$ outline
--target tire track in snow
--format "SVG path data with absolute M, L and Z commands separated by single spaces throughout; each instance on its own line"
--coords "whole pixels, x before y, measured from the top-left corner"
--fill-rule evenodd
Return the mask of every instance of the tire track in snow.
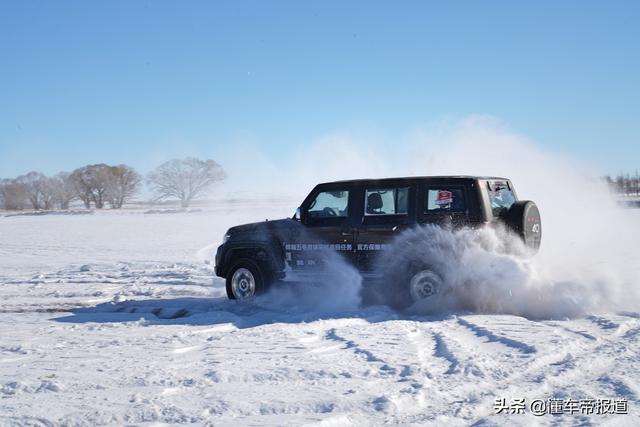
M 597 341 L 598 339 L 597 337 L 587 332 L 582 330 L 578 330 L 567 327 L 559 323 L 549 323 L 549 325 L 552 325 L 557 328 L 579 336 L 583 338 L 587 339 L 591 341 Z
M 448 374 L 437 379 L 437 389 L 430 391 L 429 399 L 443 403 L 437 407 L 449 409 L 438 414 L 417 414 L 402 420 L 407 423 L 432 423 L 441 417 L 470 420 L 477 419 L 477 413 L 493 407 L 493 400 L 498 390 L 504 389 L 517 391 L 505 394 L 506 398 L 518 395 L 517 390 L 525 384 L 532 383 L 541 386 L 534 381 L 539 378 L 539 373 L 552 364 L 557 364 L 559 369 L 569 370 L 572 360 L 565 360 L 567 355 L 554 352 L 540 352 L 535 343 L 529 343 L 493 331 L 496 325 L 480 326 L 466 319 L 460 322 L 455 318 L 425 325 L 436 333 L 446 345 L 446 349 L 439 349 L 447 357 L 458 363 Z M 509 317 L 511 323 L 505 323 L 502 318 L 487 318 L 498 322 L 498 326 L 517 333 L 526 330 L 530 332 L 532 328 L 544 328 L 525 319 Z M 467 324 L 475 326 L 470 329 Z
M 576 394 L 571 396 L 591 396 L 591 398 L 603 398 L 599 395 L 593 395 L 577 385 L 584 384 L 602 383 L 618 392 L 622 392 L 622 396 L 637 402 L 637 395 L 622 379 L 612 379 L 610 372 L 614 366 L 628 366 L 630 363 L 622 364 L 616 359 L 630 357 L 632 363 L 640 363 L 640 355 L 630 350 L 623 342 L 625 335 L 615 333 L 595 339 L 588 338 L 593 334 L 577 334 L 583 338 L 580 342 L 575 342 L 575 331 L 564 328 L 556 328 L 555 322 L 543 323 L 553 333 L 559 334 L 564 343 L 557 351 L 538 356 L 520 372 L 505 383 L 497 383 L 492 397 L 477 405 L 478 410 L 471 423 L 481 423 L 494 414 L 491 410 L 493 397 L 526 397 L 530 400 L 537 397 L 544 399 L 556 396 L 564 396 L 566 392 L 573 389 Z M 627 330 L 632 320 L 618 324 L 612 320 L 589 315 L 586 319 L 603 330 Z
M 70 311 L 77 308 L 90 308 L 98 304 L 113 302 L 119 303 L 125 300 L 137 300 L 150 297 L 207 296 L 217 291 L 211 282 L 210 267 L 187 263 L 175 264 L 148 262 L 124 263 L 113 263 L 77 264 L 51 272 L 14 276 L 5 280 L 4 298 L 0 306 L 0 312 L 41 312 Z M 189 310 L 166 312 L 166 304 L 158 302 L 155 312 L 150 308 L 149 312 L 160 318 L 171 319 L 189 315 Z M 115 312 L 122 307 L 116 307 Z
M 531 360 L 536 353 L 534 346 L 514 338 L 507 337 L 502 333 L 496 333 L 487 327 L 481 326 L 464 319 L 453 317 L 455 318 L 434 323 L 434 339 L 437 345 L 434 351 L 434 356 L 444 358 L 450 366 L 446 372 L 449 376 L 456 374 L 465 376 L 467 381 L 474 377 L 478 381 L 484 381 L 487 376 L 500 380 L 504 379 L 510 375 L 510 369 L 519 364 L 521 360 Z M 514 358 L 514 350 L 520 357 Z M 503 363 L 496 363 L 497 359 Z
M 518 340 L 512 339 L 499 334 L 494 333 L 486 328 L 460 318 L 457 319 L 458 323 L 463 326 L 471 330 L 476 335 L 479 337 L 483 337 L 487 338 L 488 342 L 496 342 L 526 354 L 536 353 L 537 351 L 535 347 Z
M 403 415 L 424 412 L 429 406 L 429 391 L 434 377 L 430 371 L 431 350 L 435 345 L 431 336 L 425 337 L 417 327 L 418 323 L 407 325 L 406 321 L 392 321 L 376 324 L 366 323 L 362 324 L 358 323 L 331 327 L 323 331 L 321 340 L 315 339 L 321 335 L 307 332 L 297 341 L 315 347 L 306 353 L 316 354 L 320 352 L 325 353 L 335 350 L 342 351 L 332 353 L 337 366 L 343 368 L 349 366 L 348 359 L 344 359 L 344 350 L 349 351 L 367 368 L 363 371 L 357 371 L 351 367 L 346 380 L 353 383 L 361 400 L 366 395 L 367 406 L 376 413 L 383 413 L 392 420 L 401 419 Z M 336 342 L 338 347 L 334 345 L 322 345 L 323 342 Z M 375 335 L 370 329 L 375 327 Z
M 413 345 L 417 360 L 418 364 L 417 371 L 429 379 L 434 378 L 430 371 L 427 361 L 428 361 L 428 356 L 424 349 L 424 348 L 429 346 L 424 342 L 424 335 L 420 329 L 418 324 L 416 323 L 412 329 L 407 333 L 407 337 L 410 343 Z
M 591 316 L 587 316 L 586 319 L 592 322 L 602 329 L 606 330 L 617 329 L 621 326 L 619 324 L 614 321 L 613 320 L 598 316 L 593 315 Z
M 435 342 L 434 353 L 432 354 L 436 357 L 444 359 L 449 365 L 448 370 L 443 374 L 450 375 L 458 372 L 460 364 L 459 360 L 449 348 L 445 341 L 445 339 L 441 333 L 435 332 L 433 334 L 433 338 Z
M 349 340 L 343 337 L 338 334 L 336 328 L 330 328 L 325 334 L 325 339 L 342 343 L 344 343 L 344 349 L 350 349 L 356 354 L 365 356 L 367 362 L 375 362 L 382 363 L 386 366 L 388 366 L 386 362 L 378 357 L 370 351 L 363 348 L 357 344 L 353 340 Z M 392 369 L 391 367 L 386 370 Z

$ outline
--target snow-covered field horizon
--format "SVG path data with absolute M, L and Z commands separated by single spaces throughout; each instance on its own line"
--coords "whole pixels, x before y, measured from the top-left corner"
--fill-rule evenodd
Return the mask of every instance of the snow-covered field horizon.
M 226 204 L 184 212 L 139 210 L 105 211 L 82 215 L 0 216 L 0 425 L 154 425 L 192 423 L 203 425 L 565 425 L 632 425 L 640 423 L 638 375 L 640 318 L 638 310 L 593 310 L 570 318 L 534 319 L 515 314 L 476 313 L 456 307 L 434 316 L 397 312 L 383 305 L 279 304 L 272 298 L 245 304 L 226 300 L 223 280 L 213 277 L 213 252 L 227 228 L 238 223 L 290 216 L 297 203 L 293 201 Z M 626 399 L 628 415 L 495 415 L 494 402 L 498 399 Z M 639 211 L 624 211 L 639 225 Z M 326 299 L 337 298 L 336 293 L 323 293 Z

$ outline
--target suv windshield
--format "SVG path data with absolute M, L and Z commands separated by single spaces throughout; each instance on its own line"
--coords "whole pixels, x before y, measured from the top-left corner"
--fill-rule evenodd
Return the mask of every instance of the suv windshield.
M 488 181 L 489 194 L 492 210 L 494 217 L 500 217 L 505 211 L 509 209 L 516 200 L 515 196 L 510 188 L 509 184 L 505 181 Z

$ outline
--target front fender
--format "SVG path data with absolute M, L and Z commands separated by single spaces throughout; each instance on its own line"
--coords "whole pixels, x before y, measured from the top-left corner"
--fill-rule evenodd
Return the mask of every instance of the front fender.
M 253 259 L 270 272 L 277 275 L 283 271 L 285 266 L 283 245 L 276 239 L 272 239 L 265 241 L 237 240 L 230 240 L 219 247 L 216 256 L 216 262 L 215 271 L 217 276 L 222 277 L 226 277 L 228 271 L 235 259 L 243 257 Z

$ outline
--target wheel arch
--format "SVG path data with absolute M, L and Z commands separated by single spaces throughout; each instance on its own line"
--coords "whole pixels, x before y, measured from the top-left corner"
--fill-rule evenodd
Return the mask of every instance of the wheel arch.
M 228 243 L 229 246 L 225 252 L 220 273 L 220 277 L 226 277 L 235 260 L 242 258 L 248 258 L 257 262 L 264 271 L 273 273 L 277 273 L 284 270 L 284 252 L 282 246 L 277 240 L 273 240 L 262 242 L 257 242 L 253 241 Z

